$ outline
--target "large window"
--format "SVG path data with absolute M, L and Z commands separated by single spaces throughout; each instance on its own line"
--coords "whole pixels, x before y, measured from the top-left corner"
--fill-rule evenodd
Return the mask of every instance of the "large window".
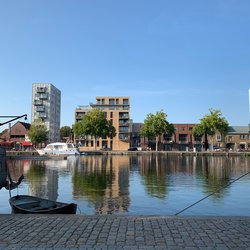
M 109 99 L 109 105 L 115 105 L 115 99 Z
M 123 104 L 128 105 L 129 103 L 128 99 L 123 99 Z
M 187 143 L 187 138 L 188 140 L 187 135 L 188 134 L 179 134 L 179 141 L 185 143 Z

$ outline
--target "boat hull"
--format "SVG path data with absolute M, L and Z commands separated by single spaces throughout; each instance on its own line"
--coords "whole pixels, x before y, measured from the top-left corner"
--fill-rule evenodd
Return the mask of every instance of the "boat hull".
M 10 205 L 12 209 L 12 213 L 17 214 L 17 213 L 26 214 L 76 214 L 77 206 L 75 203 L 65 203 L 43 199 L 37 197 L 26 195 L 16 195 L 18 196 L 11 197 L 9 200 Z

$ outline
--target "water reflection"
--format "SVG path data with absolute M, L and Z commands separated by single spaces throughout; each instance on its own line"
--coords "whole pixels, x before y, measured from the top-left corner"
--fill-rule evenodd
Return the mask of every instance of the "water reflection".
M 214 194 L 207 199 L 184 214 L 194 214 L 211 215 L 216 210 L 218 215 L 250 215 L 250 195 L 247 191 L 250 187 L 250 179 L 249 174 L 231 185 L 229 184 L 240 176 L 250 171 L 249 166 L 249 158 L 241 157 L 214 157 L 172 156 L 155 155 L 130 156 L 90 156 L 70 157 L 66 160 L 48 161 L 13 161 L 9 163 L 22 170 L 25 178 L 21 185 L 19 193 L 32 195 L 53 200 L 58 200 L 77 203 L 82 212 L 89 214 L 107 214 L 114 213 L 137 214 L 167 214 L 172 215 L 204 197 L 212 193 Z M 1 190 L 0 199 L 8 199 Z
M 144 185 L 147 192 L 150 196 L 159 198 L 160 199 L 165 199 L 168 191 L 168 180 L 169 174 L 168 172 L 169 168 L 165 166 L 169 165 L 168 164 L 167 159 L 162 158 L 162 157 L 152 155 L 146 158 L 144 157 L 140 157 L 140 161 L 139 163 L 140 169 L 140 173 L 143 178 L 143 185 Z
M 129 158 L 125 157 L 121 158 L 121 157 L 93 156 L 83 157 L 79 158 L 79 161 L 74 170 L 72 178 L 73 186 L 73 194 L 76 199 L 78 199 L 82 196 L 86 197 L 90 203 L 94 206 L 96 213 L 103 214 L 128 211 L 128 208 L 130 203 L 129 198 Z
M 57 200 L 58 196 L 58 171 L 56 171 L 50 168 L 46 168 L 46 166 L 45 162 L 38 161 L 34 161 L 28 170 L 26 174 L 27 179 L 29 183 L 28 194 L 30 195 L 39 197 L 52 200 Z

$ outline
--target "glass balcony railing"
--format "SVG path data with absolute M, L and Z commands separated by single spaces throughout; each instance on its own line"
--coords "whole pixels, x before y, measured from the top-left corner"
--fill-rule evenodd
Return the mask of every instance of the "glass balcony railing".
M 39 105 L 43 105 L 43 104 L 42 100 L 34 100 L 34 105 L 37 105 L 35 106 Z
M 46 87 L 37 87 L 37 93 L 45 93 L 46 91 Z
M 128 141 L 129 139 L 129 135 L 126 133 L 122 134 L 124 133 L 120 133 L 119 135 L 119 139 L 123 141 Z
M 40 94 L 39 98 L 44 100 L 48 99 L 48 93 L 42 93 L 44 94 Z
M 45 107 L 43 106 L 37 106 L 36 109 L 37 112 L 44 112 L 45 111 Z
M 47 114 L 45 113 L 39 113 L 39 118 L 46 118 L 47 116 Z

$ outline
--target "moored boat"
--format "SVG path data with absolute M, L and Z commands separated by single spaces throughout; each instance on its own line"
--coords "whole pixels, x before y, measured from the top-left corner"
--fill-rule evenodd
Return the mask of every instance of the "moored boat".
M 32 196 L 26 195 L 18 195 L 10 198 L 9 201 L 10 205 L 12 209 L 12 213 L 31 214 L 76 214 L 77 206 L 77 204 L 73 203 L 67 203 L 59 202 Z
M 44 149 L 36 149 L 40 156 L 41 155 L 80 155 L 80 153 L 76 147 L 75 147 L 73 143 L 55 142 L 56 143 L 51 143 L 47 145 Z

